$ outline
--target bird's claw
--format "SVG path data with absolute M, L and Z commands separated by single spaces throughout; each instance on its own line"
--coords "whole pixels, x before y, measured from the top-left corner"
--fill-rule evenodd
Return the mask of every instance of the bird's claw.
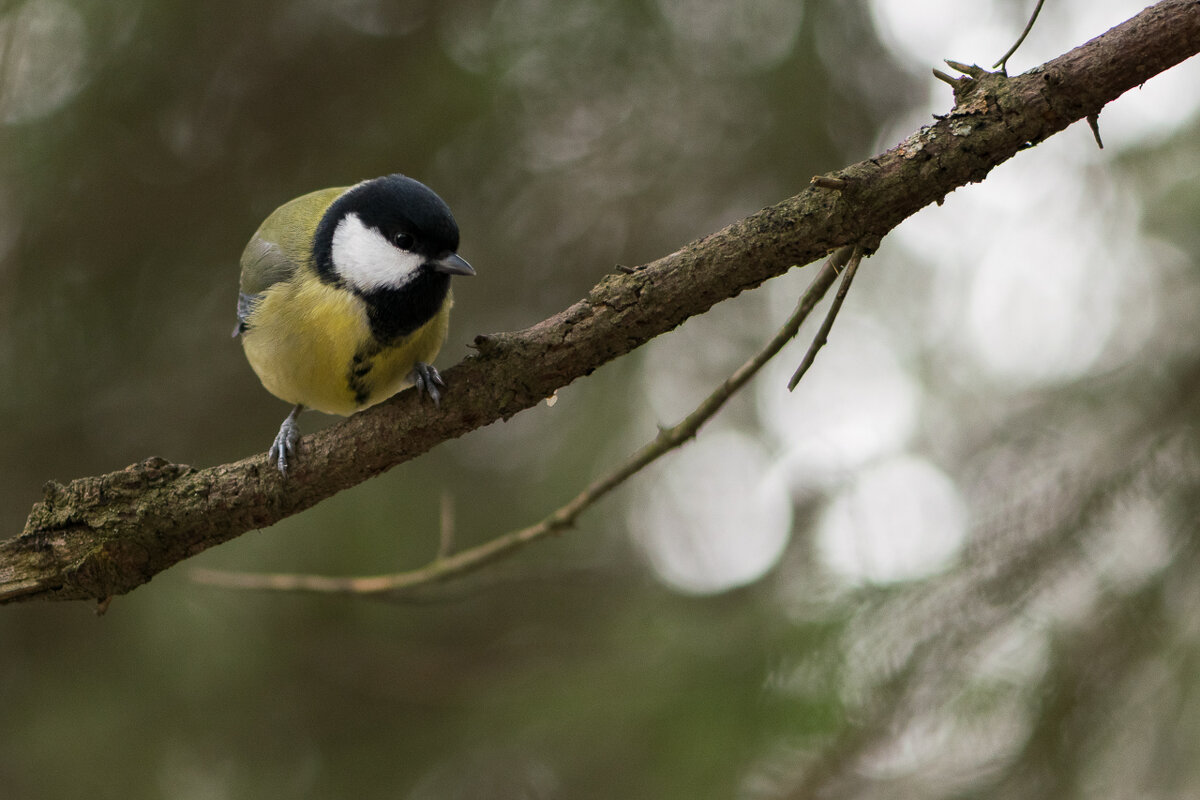
M 418 361 L 414 366 L 410 377 L 419 396 L 426 395 L 431 399 L 435 406 L 440 406 L 441 395 L 438 387 L 444 388 L 445 384 L 439 372 L 434 366 Z
M 284 478 L 288 476 L 289 459 L 297 453 L 297 445 L 300 434 L 296 418 L 301 409 L 298 405 L 285 419 L 281 425 L 276 437 L 268 452 L 268 462 L 276 466 Z

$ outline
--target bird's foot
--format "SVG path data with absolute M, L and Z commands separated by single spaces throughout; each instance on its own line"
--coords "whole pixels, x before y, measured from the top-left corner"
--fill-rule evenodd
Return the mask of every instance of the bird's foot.
M 417 362 L 409 376 L 419 395 L 425 394 L 431 399 L 435 406 L 439 406 L 441 397 L 439 387 L 445 387 L 445 383 L 437 369 L 431 365 L 421 362 Z
M 282 476 L 286 478 L 288 473 L 289 461 L 297 452 L 297 445 L 300 435 L 297 420 L 298 414 L 303 410 L 303 406 L 297 405 L 281 424 L 279 431 L 268 453 L 268 461 L 277 467 Z

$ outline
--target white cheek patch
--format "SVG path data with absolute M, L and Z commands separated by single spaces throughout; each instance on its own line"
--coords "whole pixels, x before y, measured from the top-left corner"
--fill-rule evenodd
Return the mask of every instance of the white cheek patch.
M 425 259 L 417 253 L 404 251 L 394 246 L 378 231 L 365 225 L 356 214 L 350 213 L 337 224 L 332 240 L 332 259 L 335 272 L 355 288 L 365 291 L 398 287 L 410 279 Z

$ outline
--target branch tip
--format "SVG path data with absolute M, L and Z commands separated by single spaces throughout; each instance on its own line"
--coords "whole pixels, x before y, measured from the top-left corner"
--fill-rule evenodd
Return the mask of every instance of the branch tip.
M 1102 142 L 1098 124 L 1099 112 L 1090 114 L 1086 118 L 1093 135 L 1096 143 L 1099 149 L 1105 148 Z
M 792 391 L 815 361 L 816 354 L 827 342 L 829 332 L 846 296 L 859 264 L 865 252 L 862 245 L 842 247 L 829 257 L 825 265 L 837 275 L 845 267 L 841 283 L 825 318 L 800 364 L 787 385 L 788 390 Z
M 849 187 L 850 182 L 844 179 L 831 176 L 820 175 L 812 177 L 809 185 L 832 190 L 841 191 Z
M 973 79 L 978 79 L 988 74 L 988 71 L 976 65 L 971 65 L 949 59 L 945 59 L 946 64 L 957 71 Z
M 932 68 L 932 73 L 934 77 L 946 83 L 952 87 L 958 88 L 960 79 L 952 76 L 936 68 Z

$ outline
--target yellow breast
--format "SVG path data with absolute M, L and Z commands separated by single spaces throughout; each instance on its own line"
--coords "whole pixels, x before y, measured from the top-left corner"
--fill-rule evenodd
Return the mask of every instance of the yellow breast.
M 408 385 L 415 362 L 432 363 L 445 338 L 452 298 L 448 295 L 441 311 L 421 328 L 389 347 L 381 348 L 372 337 L 364 303 L 351 293 L 312 279 L 278 282 L 269 288 L 248 320 L 250 328 L 241 335 L 246 357 L 266 389 L 280 399 L 328 413 L 346 416 L 388 398 Z

